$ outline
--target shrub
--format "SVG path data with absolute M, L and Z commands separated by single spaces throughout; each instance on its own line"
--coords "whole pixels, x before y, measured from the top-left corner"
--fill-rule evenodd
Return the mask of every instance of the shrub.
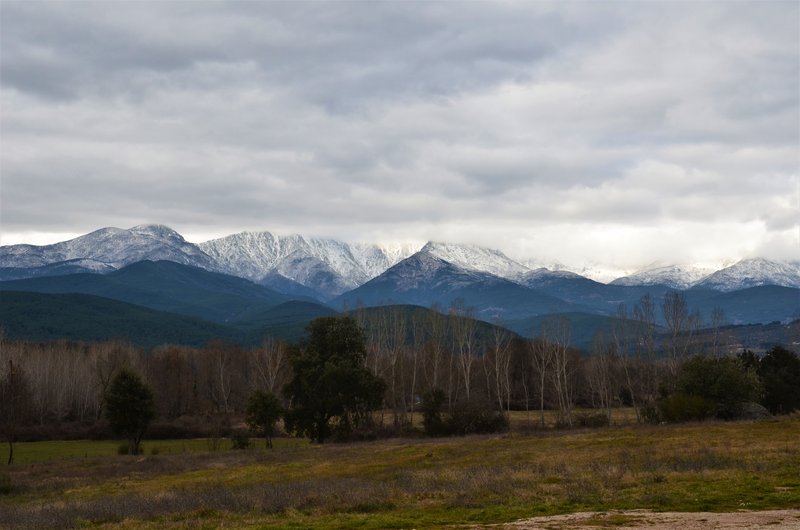
M 243 450 L 247 449 L 250 445 L 250 440 L 248 436 L 242 433 L 235 433 L 231 435 L 232 449 L 237 450 Z
M 714 358 L 698 356 L 687 360 L 681 365 L 674 379 L 668 387 L 662 389 L 662 398 L 657 402 L 658 421 L 678 422 L 683 421 L 702 420 L 712 416 L 722 419 L 734 419 L 740 416 L 743 404 L 748 402 L 757 401 L 761 393 L 761 383 L 754 369 L 748 368 L 742 360 L 735 358 Z
M 608 415 L 604 413 L 587 413 L 583 414 L 578 414 L 574 416 L 575 425 L 579 427 L 590 428 L 595 428 L 606 427 L 610 425 L 610 420 Z
M 509 425 L 508 418 L 500 411 L 495 411 L 489 403 L 478 401 L 470 401 L 457 403 L 447 419 L 442 417 L 442 408 L 446 399 L 445 393 L 439 389 L 434 389 L 423 395 L 422 401 L 423 425 L 425 433 L 430 436 L 440 436 L 503 432 L 508 431 Z
M 10 476 L 3 474 L 0 477 L 0 495 L 9 495 L 13 490 Z
M 441 414 L 441 410 L 446 400 L 446 396 L 443 390 L 435 388 L 423 394 L 422 399 L 421 408 L 423 416 L 423 428 L 425 433 L 430 436 L 439 436 L 447 434 L 447 430 Z
M 120 444 L 117 448 L 117 455 L 125 455 L 134 454 L 132 455 L 140 454 L 144 454 L 145 450 L 144 446 L 140 443 L 137 448 L 135 452 L 132 452 L 130 444 L 126 442 Z
M 447 425 L 447 429 L 450 433 L 459 435 L 504 432 L 508 431 L 509 427 L 508 419 L 502 412 L 494 410 L 488 403 L 471 401 L 458 404 L 452 413 Z
M 713 404 L 701 396 L 688 394 L 677 392 L 659 401 L 657 409 L 659 421 L 673 422 L 698 421 L 703 420 L 711 416 L 714 408 Z
M 757 371 L 762 380 L 764 387 L 764 397 L 762 403 L 772 414 L 787 414 L 800 408 L 800 356 L 780 346 L 776 346 L 767 352 L 759 361 Z

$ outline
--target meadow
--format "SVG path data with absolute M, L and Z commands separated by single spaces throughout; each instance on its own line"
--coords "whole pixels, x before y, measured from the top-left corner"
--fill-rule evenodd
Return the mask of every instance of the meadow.
M 232 450 L 224 445 L 212 451 L 209 440 L 145 441 L 146 456 L 116 456 L 116 441 L 69 441 L 21 443 L 16 447 L 17 463 L 0 469 L 0 526 L 11 528 L 46 527 L 197 528 L 416 528 L 501 523 L 534 516 L 585 511 L 646 508 L 658 511 L 701 511 L 724 512 L 800 507 L 800 415 L 796 415 L 758 422 L 711 422 L 677 425 L 630 425 L 591 430 L 556 431 L 551 429 L 499 435 L 440 439 L 413 438 L 342 444 L 313 445 L 299 439 L 279 438 L 274 451 L 266 450 L 255 438 L 249 450 Z

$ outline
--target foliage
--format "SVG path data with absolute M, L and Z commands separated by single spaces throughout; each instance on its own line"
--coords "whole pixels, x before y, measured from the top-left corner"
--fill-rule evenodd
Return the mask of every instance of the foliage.
M 764 355 L 758 363 L 757 372 L 761 378 L 764 386 L 764 395 L 762 403 L 772 414 L 785 414 L 800 409 L 800 356 L 780 346 L 775 346 Z
M 696 356 L 683 362 L 676 375 L 670 391 L 664 390 L 658 404 L 659 413 L 663 421 L 674 422 L 692 420 L 701 420 L 712 416 L 722 419 L 734 419 L 740 414 L 742 403 L 758 401 L 762 390 L 761 383 L 754 369 L 748 368 L 739 358 L 715 358 Z
M 508 431 L 509 427 L 508 419 L 502 412 L 495 410 L 486 402 L 475 400 L 471 400 L 456 405 L 451 413 L 447 426 L 450 433 L 458 435 L 477 434 L 504 432 Z
M 273 394 L 269 392 L 259 391 L 255 391 L 250 397 L 247 404 L 245 423 L 253 430 L 263 433 L 267 447 L 272 448 L 272 437 L 274 436 L 275 424 L 284 414 L 284 409 L 278 398 Z
M 364 368 L 366 351 L 363 331 L 351 317 L 324 317 L 316 319 L 309 324 L 309 340 L 304 350 L 295 350 L 289 355 L 294 376 L 284 389 L 284 393 L 291 402 L 285 417 L 286 428 L 299 435 L 307 436 L 321 444 L 336 431 L 339 436 L 346 436 L 369 417 L 369 413 L 380 405 L 385 391 L 385 382 Z
M 446 427 L 441 414 L 441 410 L 443 405 L 446 400 L 446 394 L 442 389 L 434 388 L 422 395 L 421 409 L 423 416 L 423 428 L 425 433 L 430 436 L 440 436 L 446 434 Z
M 232 449 L 237 450 L 243 450 L 247 449 L 250 445 L 250 439 L 246 434 L 242 433 L 233 433 L 231 436 Z M 269 441 L 269 446 L 271 449 L 271 438 Z
M 434 388 L 422 396 L 423 429 L 428 436 L 441 436 L 504 432 L 509 430 L 509 422 L 507 416 L 501 412 L 494 410 L 490 404 L 484 401 L 474 400 L 456 403 L 448 417 L 442 418 L 442 408 L 446 400 L 446 395 L 442 389 Z
M 713 414 L 713 404 L 703 397 L 698 395 L 693 395 L 680 392 L 676 392 L 665 397 L 658 402 L 658 411 L 657 420 L 674 423 L 678 422 L 693 421 L 702 421 L 709 417 Z
M 3 302 L 0 306 L 0 321 L 11 337 L 18 340 L 49 341 L 62 339 L 88 341 L 103 341 L 123 338 L 142 347 L 151 347 L 166 343 L 201 345 L 214 338 L 225 338 L 231 340 L 241 340 L 241 332 L 231 327 L 190 316 L 157 310 L 121 301 L 85 294 L 66 293 L 61 294 L 3 291 Z
M 152 390 L 142 382 L 138 375 L 126 369 L 122 369 L 113 379 L 105 396 L 105 406 L 106 416 L 113 431 L 118 434 L 126 437 L 128 441 L 129 454 L 139 454 L 141 439 L 147 427 L 155 415 L 155 407 Z

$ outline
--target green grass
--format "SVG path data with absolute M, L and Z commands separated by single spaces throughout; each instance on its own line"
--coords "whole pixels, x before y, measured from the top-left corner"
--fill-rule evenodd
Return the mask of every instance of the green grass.
M 49 441 L 16 443 L 14 449 L 14 464 L 25 464 L 110 456 L 117 454 L 118 447 L 126 441 L 123 440 L 69 440 L 65 441 Z M 143 442 L 143 456 L 176 455 L 186 453 L 202 453 L 213 452 L 215 441 L 208 439 L 181 439 L 177 440 L 156 440 Z M 303 446 L 309 443 L 303 439 L 277 438 L 272 441 L 276 449 Z M 232 451 L 232 444 L 230 438 L 220 438 L 218 442 L 217 451 Z M 258 450 L 264 446 L 263 438 L 250 438 L 251 447 L 247 450 Z M 0 463 L 6 463 L 8 456 L 8 443 L 0 445 Z
M 761 422 L 707 423 L 670 426 L 626 426 L 593 431 L 543 432 L 533 436 L 509 435 L 443 439 L 393 440 L 343 445 L 314 445 L 284 439 L 274 451 L 260 450 L 208 452 L 205 440 L 144 443 L 160 447 L 158 456 L 124 457 L 113 455 L 116 442 L 48 442 L 41 445 L 20 444 L 20 454 L 51 454 L 51 460 L 11 466 L 0 472 L 7 475 L 13 491 L 0 497 L 0 527 L 14 519 L 24 526 L 36 526 L 46 514 L 49 524 L 141 528 L 217 527 L 288 528 L 424 528 L 451 525 L 500 523 L 532 516 L 574 512 L 645 508 L 660 511 L 726 511 L 800 507 L 800 416 Z

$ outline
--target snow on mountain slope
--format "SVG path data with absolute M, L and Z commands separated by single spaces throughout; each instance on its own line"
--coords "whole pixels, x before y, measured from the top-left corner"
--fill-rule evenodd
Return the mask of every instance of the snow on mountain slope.
M 362 267 L 369 279 L 376 277 L 386 271 L 387 269 L 420 250 L 421 246 L 417 244 L 403 243 L 380 244 L 358 243 L 350 244 L 351 253 L 358 264 Z
M 13 245 L 0 247 L 0 267 L 40 267 L 72 260 L 88 260 L 105 264 L 117 268 L 142 260 L 168 260 L 183 264 L 207 268 L 212 268 L 212 259 L 195 245 L 184 240 L 182 236 L 173 230 L 163 225 L 141 225 L 128 229 L 104 228 L 74 239 L 45 246 L 23 245 Z
M 611 282 L 612 285 L 633 286 L 665 285 L 674 289 L 687 289 L 716 270 L 706 267 L 688 265 L 674 265 L 664 266 L 656 265 L 648 267 L 633 274 L 616 279 Z
M 244 232 L 202 243 L 200 247 L 214 259 L 220 271 L 258 281 L 274 271 L 289 279 L 315 289 L 328 296 L 334 296 L 363 284 L 414 252 L 414 248 L 409 245 L 384 246 L 365 244 L 349 244 L 331 239 L 309 238 L 299 235 L 280 236 L 267 232 Z
M 489 278 L 486 273 L 473 269 L 463 268 L 432 253 L 424 249 L 409 257 L 387 270 L 380 278 L 385 282 L 393 282 L 396 290 L 401 292 L 424 287 L 430 289 L 437 289 L 445 286 L 449 289 L 456 289 Z
M 422 251 L 464 269 L 489 273 L 503 278 L 515 280 L 520 278 L 529 271 L 528 267 L 513 260 L 497 250 L 477 246 L 435 242 L 429 242 L 423 247 Z
M 778 262 L 760 258 L 752 258 L 742 260 L 731 266 L 713 273 L 695 284 L 695 288 L 705 288 L 728 292 L 751 287 L 766 285 L 773 285 L 800 288 L 800 262 Z

